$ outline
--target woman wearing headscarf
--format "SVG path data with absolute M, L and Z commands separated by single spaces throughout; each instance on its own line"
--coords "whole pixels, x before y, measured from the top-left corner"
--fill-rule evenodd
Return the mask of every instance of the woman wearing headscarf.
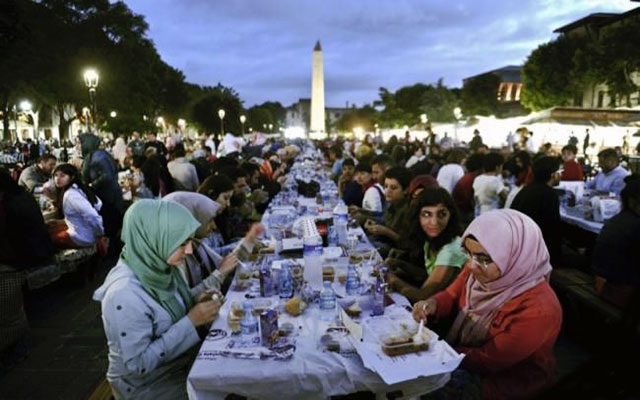
M 412 314 L 417 321 L 448 316 L 458 310 L 457 316 L 446 339 L 458 352 L 466 354 L 457 377 L 464 376 L 462 380 L 453 379 L 447 391 L 464 390 L 467 396 L 475 392 L 476 397 L 504 399 L 531 397 L 553 380 L 555 361 L 552 350 L 562 325 L 562 312 L 559 302 L 548 281 L 551 270 L 549 255 L 540 230 L 529 217 L 515 210 L 496 210 L 482 214 L 470 224 L 463 236 L 463 247 L 469 255 L 469 260 L 463 270 L 447 289 L 424 301 L 416 303 Z
M 125 215 L 121 238 L 125 245 L 116 266 L 110 271 L 104 283 L 94 294 L 94 300 L 102 302 L 102 317 L 109 348 L 109 363 L 107 378 L 116 399 L 169 399 L 186 398 L 186 378 L 193 358 L 190 350 L 200 341 L 196 327 L 208 324 L 217 316 L 221 302 L 214 300 L 207 300 L 196 304 L 192 295 L 177 267 L 184 262 L 185 256 L 192 253 L 191 239 L 200 224 L 184 206 L 173 202 L 143 199 L 136 202 L 130 207 Z
M 193 247 L 193 253 L 188 255 L 180 269 L 194 296 L 197 296 L 206 291 L 221 291 L 226 278 L 236 267 L 238 263 L 238 256 L 245 258 L 252 252 L 258 235 L 262 230 L 262 226 L 258 224 L 252 226 L 245 238 L 236 245 L 234 251 L 229 255 L 223 258 L 220 254 L 205 244 L 202 239 L 206 239 L 215 227 L 214 218 L 222 206 L 201 193 L 183 192 L 179 191 L 167 195 L 163 200 L 172 201 L 180 204 L 187 208 L 200 224 L 192 241 Z

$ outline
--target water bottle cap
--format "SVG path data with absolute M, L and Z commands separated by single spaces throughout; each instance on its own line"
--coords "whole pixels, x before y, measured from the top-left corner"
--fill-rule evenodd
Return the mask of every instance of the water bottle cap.
M 243 309 L 252 309 L 252 303 L 249 301 L 244 301 L 243 304 Z
M 326 288 L 331 288 L 331 281 L 325 280 L 327 281 L 323 281 L 323 286 Z

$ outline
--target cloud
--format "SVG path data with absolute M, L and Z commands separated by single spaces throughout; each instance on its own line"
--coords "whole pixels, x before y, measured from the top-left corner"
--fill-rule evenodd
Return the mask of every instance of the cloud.
M 378 87 L 383 86 L 391 90 L 418 82 L 434 82 L 442 76 L 448 86 L 460 86 L 462 78 L 505 65 L 522 63 L 534 48 L 552 38 L 554 29 L 594 12 L 620 12 L 633 8 L 636 4 L 623 0 L 431 0 L 427 2 L 415 0 L 351 0 L 277 0 L 263 1 L 245 0 L 223 1 L 197 0 L 137 0 L 127 2 L 134 12 L 144 15 L 150 26 L 149 33 L 164 60 L 183 71 L 188 81 L 212 86 L 219 82 L 235 88 L 248 106 L 268 100 L 280 101 L 286 105 L 310 94 L 311 52 L 317 39 L 321 40 L 324 52 L 326 101 L 332 105 L 371 102 L 377 98 Z

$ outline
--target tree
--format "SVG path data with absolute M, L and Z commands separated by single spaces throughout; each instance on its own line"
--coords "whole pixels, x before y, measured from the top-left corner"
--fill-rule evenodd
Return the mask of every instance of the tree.
M 217 136 L 221 131 L 221 122 L 217 111 L 221 109 L 225 110 L 224 125 L 225 132 L 231 132 L 240 133 L 241 129 L 239 118 L 243 110 L 242 103 L 237 92 L 232 88 L 226 87 L 219 83 L 214 87 L 203 87 L 204 95 L 194 103 L 192 110 L 191 119 L 199 126 L 203 129 L 212 132 Z
M 601 56 L 606 68 L 600 68 L 602 80 L 607 85 L 612 101 L 614 107 L 618 98 L 621 104 L 631 107 L 630 95 L 638 91 L 640 87 L 632 80 L 631 73 L 640 71 L 640 55 L 638 49 L 638 43 L 640 43 L 640 21 L 633 19 L 622 24 L 605 29 L 600 39 Z
M 501 78 L 494 74 L 489 73 L 471 79 L 466 82 L 461 91 L 461 105 L 466 114 L 475 115 L 484 115 L 486 116 L 499 114 L 499 103 L 497 97 L 498 90 L 501 82 Z
M 541 45 L 530 54 L 522 69 L 522 77 L 523 87 L 521 95 L 521 101 L 524 106 L 535 111 L 551 107 L 570 104 L 577 89 L 575 83 L 571 78 L 571 72 L 574 65 L 573 58 L 577 49 L 584 48 L 587 40 L 583 37 L 573 37 L 561 36 L 557 39 Z

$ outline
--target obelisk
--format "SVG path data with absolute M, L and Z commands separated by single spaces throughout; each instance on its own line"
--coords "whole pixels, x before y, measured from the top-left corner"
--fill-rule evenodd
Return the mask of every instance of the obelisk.
M 325 132 L 325 112 L 324 89 L 323 57 L 321 45 L 318 40 L 313 50 L 312 63 L 312 77 L 311 100 L 311 109 L 310 132 Z

